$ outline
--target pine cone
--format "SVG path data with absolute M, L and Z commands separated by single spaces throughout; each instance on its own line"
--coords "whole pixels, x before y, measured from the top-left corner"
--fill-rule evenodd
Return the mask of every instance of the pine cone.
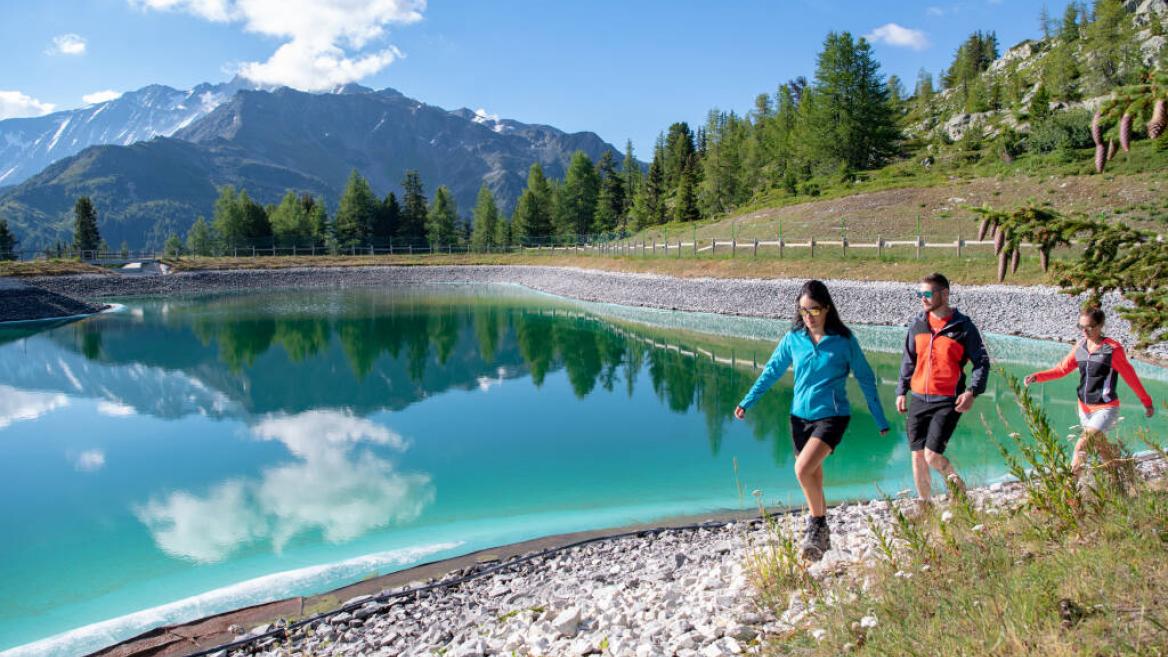
M 1164 130 L 1166 123 L 1166 101 L 1163 99 L 1157 99 L 1154 104 L 1152 116 L 1146 127 L 1149 139 L 1156 139 Z
M 1012 251 L 1011 258 L 1011 273 L 1016 273 L 1018 267 L 1020 263 L 1020 247 L 1014 247 Z
M 977 235 L 977 241 L 983 241 L 989 229 L 989 218 L 983 218 L 979 224 Z
M 1104 171 L 1106 160 L 1106 147 L 1100 144 L 1099 143 L 1096 147 L 1094 162 L 1097 173 L 1101 173 Z
M 1003 282 L 1005 277 L 1007 266 L 1007 253 L 1003 251 L 998 255 L 997 282 Z
M 1118 149 L 1117 145 L 1114 139 L 1109 139 L 1107 149 L 1106 158 L 1108 161 L 1112 160 Z
M 1125 113 L 1121 118 L 1119 128 L 1119 134 L 1120 144 L 1124 152 L 1129 152 L 1130 150 L 1131 135 L 1132 131 L 1132 115 Z
M 1003 248 L 1005 244 L 1005 232 L 999 229 L 996 234 L 994 238 L 994 246 L 995 254 L 999 255 L 1003 252 Z
M 1091 125 L 1091 135 L 1094 143 L 1098 146 L 1102 144 L 1102 129 L 1101 122 L 1102 116 L 1100 110 L 1097 110 L 1093 117 Z
M 1040 257 L 1040 262 L 1043 272 L 1047 272 L 1049 270 L 1050 252 L 1050 247 L 1045 246 L 1040 249 L 1039 253 Z

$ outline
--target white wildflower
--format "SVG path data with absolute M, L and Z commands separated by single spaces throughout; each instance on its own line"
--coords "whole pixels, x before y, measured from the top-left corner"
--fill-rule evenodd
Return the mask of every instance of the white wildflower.
M 984 529 L 984 525 L 980 524 L 979 524 L 972 526 L 971 530 L 976 533 L 980 533 L 985 530 Z
M 941 522 L 950 522 L 953 518 L 953 514 L 951 511 L 947 510 L 941 514 Z
M 860 618 L 860 624 L 862 628 L 868 629 L 876 627 L 878 624 L 877 618 L 873 615 L 868 615 Z
M 819 628 L 811 630 L 811 636 L 817 640 L 823 640 L 826 635 L 826 630 Z

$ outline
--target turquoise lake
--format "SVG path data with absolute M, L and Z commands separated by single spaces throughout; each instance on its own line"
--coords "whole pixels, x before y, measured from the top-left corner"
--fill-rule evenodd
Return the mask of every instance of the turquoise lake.
M 71 323 L 10 325 L 0 331 L 0 649 L 6 655 L 83 654 L 158 626 L 277 598 L 318 592 L 416 564 L 544 535 L 754 506 L 749 491 L 760 489 L 769 505 L 800 504 L 787 419 L 791 395 L 790 373 L 739 423 L 731 414 L 790 321 L 722 317 L 574 302 L 508 286 L 433 285 L 387 290 L 284 291 L 118 300 L 118 310 Z M 911 486 L 908 446 L 893 402 L 903 327 L 854 327 L 873 364 L 893 432 L 881 438 L 852 380 L 853 419 L 843 443 L 826 464 L 827 494 L 833 500 L 894 494 Z M 1006 468 L 980 417 L 1001 437 L 1021 424 L 1015 402 L 998 374 L 960 427 L 947 453 L 972 484 L 1000 479 Z M 1067 353 L 1068 345 L 987 335 L 996 363 L 1019 376 L 1051 365 Z M 1073 376 L 1035 388 L 1059 431 L 1076 426 Z M 1131 437 L 1140 426 L 1168 435 L 1164 414 L 1147 421 L 1127 386 L 1120 386 L 1126 412 L 1118 435 Z M 1138 363 L 1137 368 L 1157 403 L 1168 394 L 1166 370 Z

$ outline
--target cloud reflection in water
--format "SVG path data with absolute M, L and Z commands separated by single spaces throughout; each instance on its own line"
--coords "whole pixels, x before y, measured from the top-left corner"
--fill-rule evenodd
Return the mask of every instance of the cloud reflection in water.
M 367 450 L 353 453 L 361 443 L 390 447 L 400 451 L 406 449 L 406 440 L 387 428 L 344 411 L 314 410 L 297 415 L 271 415 L 252 427 L 252 433 L 257 439 L 281 441 L 299 461 L 265 469 L 258 479 L 233 479 L 218 484 L 203 497 L 180 490 L 135 508 L 135 515 L 146 525 L 158 546 L 169 555 L 204 563 L 221 561 L 245 544 L 267 540 L 278 553 L 294 536 L 318 530 L 330 542 L 347 542 L 377 527 L 414 520 L 435 497 L 430 475 L 422 473 L 399 473 L 392 463 Z

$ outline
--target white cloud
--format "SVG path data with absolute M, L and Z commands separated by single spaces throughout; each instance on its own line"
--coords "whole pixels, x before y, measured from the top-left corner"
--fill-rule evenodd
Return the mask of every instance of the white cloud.
M 103 90 L 83 95 L 82 100 L 87 104 L 97 104 L 113 100 L 119 98 L 123 93 L 111 90 Z
M 926 14 L 930 16 L 941 16 L 945 14 L 944 9 L 938 6 L 930 6 L 926 8 Z
M 889 23 L 876 28 L 869 34 L 865 35 L 866 39 L 874 43 L 884 43 L 894 46 L 911 48 L 915 50 L 923 50 L 929 46 L 929 42 L 923 31 L 903 27 L 895 23 Z
M 79 453 L 73 460 L 74 466 L 78 471 L 89 472 L 97 471 L 104 467 L 105 463 L 105 456 L 103 451 L 99 449 L 93 449 Z
M 419 516 L 435 495 L 429 474 L 395 472 L 393 464 L 369 452 L 351 453 L 360 442 L 405 449 L 405 440 L 389 429 L 344 411 L 311 411 L 297 415 L 269 417 L 253 427 L 251 432 L 260 439 L 281 441 L 300 461 L 267 469 L 256 479 L 227 481 L 215 487 L 204 498 L 181 490 L 135 509 L 136 516 L 149 528 L 158 546 L 171 555 L 200 562 L 220 561 L 247 543 L 269 541 L 277 552 L 299 533 L 318 532 L 330 542 L 346 541 L 393 522 L 407 522 Z
M 50 54 L 73 55 L 81 55 L 85 53 L 87 45 L 85 39 L 77 34 L 70 33 L 60 35 L 53 37 L 51 47 L 46 51 Z
M 128 0 L 132 4 L 145 9 L 183 11 L 214 22 L 240 22 L 246 31 L 286 40 L 266 62 L 245 62 L 237 68 L 241 75 L 259 84 L 288 86 L 309 91 L 321 91 L 365 78 L 383 69 L 403 55 L 392 45 L 366 50 L 373 42 L 383 38 L 389 24 L 410 24 L 421 20 L 427 0 Z
M 68 398 L 62 393 L 29 392 L 9 386 L 0 385 L 0 429 L 5 428 L 18 421 L 33 420 L 51 411 L 68 405 Z
M 134 415 L 136 410 L 132 407 L 124 404 L 114 402 L 103 401 L 98 403 L 96 409 L 99 414 L 111 417 L 124 417 Z
M 40 116 L 52 112 L 55 107 L 53 103 L 45 103 L 18 91 L 10 91 L 0 90 L 0 119 Z

